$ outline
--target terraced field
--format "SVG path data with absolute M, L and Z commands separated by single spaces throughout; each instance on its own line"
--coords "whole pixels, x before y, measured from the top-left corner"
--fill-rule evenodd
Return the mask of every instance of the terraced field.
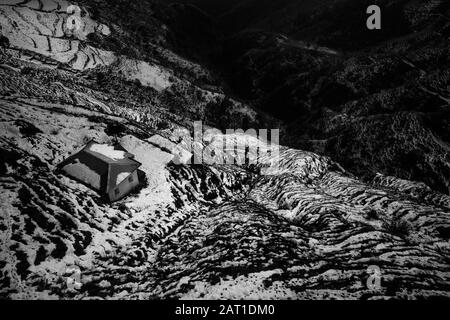
M 153 299 L 157 298 L 224 299 L 321 299 L 450 298 L 450 197 L 421 183 L 379 174 L 371 179 L 356 177 L 331 158 L 311 152 L 280 146 L 278 155 L 259 154 L 258 164 L 198 165 L 177 164 L 179 159 L 193 156 L 185 146 L 193 141 L 188 137 L 181 143 L 177 136 L 181 129 L 191 133 L 193 121 L 216 119 L 218 126 L 248 124 L 262 125 L 269 120 L 244 103 L 232 99 L 220 91 L 202 86 L 186 74 L 178 75 L 161 62 L 138 60 L 114 54 L 116 61 L 110 64 L 82 38 L 64 38 L 58 31 L 64 23 L 66 3 L 62 1 L 11 1 L 0 3 L 0 24 L 14 26 L 6 33 L 12 45 L 0 51 L 0 297 L 14 299 Z M 105 144 L 117 140 L 141 162 L 146 181 L 141 188 L 120 202 L 111 204 L 94 191 L 60 173 L 56 166 L 91 139 Z M 223 151 L 223 141 L 247 141 L 251 144 L 266 145 L 258 139 L 241 134 L 223 134 L 218 131 L 210 145 L 216 156 L 230 156 L 230 150 Z M 110 28 L 89 18 L 88 31 L 101 32 Z M 186 60 L 172 62 L 197 71 L 198 65 Z M 124 63 L 134 71 L 138 84 L 123 69 Z M 83 43 L 83 50 L 67 50 L 62 47 L 77 48 L 76 41 Z M 61 40 L 61 46 L 44 46 Z M 232 157 L 238 159 L 241 155 L 236 149 Z M 194 147 L 202 150 L 207 143 Z M 171 59 L 182 59 L 173 53 Z

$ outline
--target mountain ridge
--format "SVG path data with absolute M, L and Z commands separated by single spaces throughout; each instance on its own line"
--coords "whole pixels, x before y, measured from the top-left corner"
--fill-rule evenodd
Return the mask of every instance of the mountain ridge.
M 429 140 L 445 149 L 446 135 L 445 110 L 441 110 L 442 98 L 418 99 L 430 94 L 414 86 L 403 88 L 402 76 L 415 77 L 431 70 L 433 77 L 425 77 L 426 90 L 445 96 L 446 69 L 430 69 L 411 54 L 403 62 L 373 55 L 348 58 L 325 52 L 326 46 L 288 41 L 275 32 L 248 31 L 242 50 L 230 49 L 243 75 L 242 84 L 262 78 L 261 84 L 241 88 L 250 96 L 259 92 L 264 99 L 276 80 L 278 89 L 290 92 L 289 83 L 296 88 L 295 77 L 311 81 L 299 88 L 322 108 L 315 110 L 300 100 L 293 104 L 305 106 L 298 115 L 317 120 L 304 128 L 295 125 L 290 146 L 281 145 L 278 157 L 264 156 L 257 165 L 176 165 L 175 159 L 189 154 L 183 143 L 192 143 L 189 135 L 180 141 L 179 131 L 191 133 L 193 121 L 202 120 L 208 128 L 283 128 L 275 117 L 258 113 L 264 106 L 253 99 L 233 99 L 222 86 L 223 77 L 203 67 L 204 52 L 198 52 L 198 62 L 182 57 L 198 45 L 194 40 L 191 46 L 177 48 L 185 40 L 177 38 L 177 21 L 172 22 L 175 8 L 147 0 L 145 6 L 120 0 L 79 2 L 80 7 L 88 3 L 89 25 L 106 25 L 111 35 L 93 32 L 87 37 L 63 36 L 62 24 L 67 20 L 63 0 L 9 1 L 14 10 L 27 15 L 10 13 L 0 4 L 0 17 L 13 18 L 18 25 L 4 33 L 10 43 L 0 48 L 0 238 L 0 298 L 5 299 L 214 299 L 424 299 L 449 298 L 450 216 L 450 197 L 421 183 L 384 174 L 367 175 L 364 180 L 350 170 L 370 144 L 379 142 L 385 151 L 383 125 L 403 134 L 406 126 L 411 131 L 400 144 L 388 141 L 393 151 L 386 153 L 386 167 L 395 170 L 401 166 L 390 166 L 391 156 L 406 149 L 404 143 L 417 132 L 417 146 L 428 146 Z M 93 138 L 100 143 L 118 142 L 141 162 L 146 178 L 143 187 L 122 201 L 111 204 L 94 191 L 55 170 L 58 164 Z M 369 92 L 372 85 L 376 91 L 366 99 L 402 99 L 406 92 L 415 94 L 404 102 L 406 112 L 372 112 L 376 101 L 360 110 L 344 99 L 354 94 L 350 87 Z M 223 141 L 265 143 L 245 134 L 227 135 L 218 130 L 198 148 L 213 146 L 217 156 L 224 156 Z M 78 43 L 67 62 L 66 51 L 28 39 L 42 39 L 58 33 L 63 44 Z M 437 168 L 422 172 L 445 185 L 446 154 L 436 148 Z M 392 68 L 401 75 L 393 81 L 397 95 L 378 96 L 392 75 Z M 380 268 L 382 287 L 374 288 L 366 284 L 373 267 Z M 305 144 L 298 137 L 322 146 L 321 154 L 291 146 Z M 343 106 L 320 93 L 344 91 Z M 39 4 L 51 5 L 60 10 L 38 17 Z M 351 138 L 371 130 L 378 135 L 362 135 L 369 141 L 360 147 Z M 95 56 L 106 52 L 115 61 L 98 65 Z M 322 121 L 336 140 L 329 144 L 327 133 L 316 128 Z M 273 75 L 264 68 L 244 69 L 251 61 L 278 72 Z M 409 112 L 409 101 L 420 101 L 416 113 Z M 79 271 L 80 287 L 73 287 L 74 271 Z M 441 60 L 446 64 L 446 45 L 436 40 L 442 47 Z M 356 126 L 343 131 L 341 118 Z M 337 157 L 326 156 L 331 146 L 337 147 Z M 428 122 L 441 130 L 431 131 L 419 121 Z M 351 79 L 350 83 L 319 77 L 329 74 L 337 80 Z M 442 116 L 429 116 L 429 107 Z M 281 72 L 276 61 L 287 62 Z M 431 155 L 430 150 L 410 156 Z M 361 162 L 363 170 L 374 162 Z M 117 16 L 128 7 L 128 16 Z M 361 72 L 362 65 L 368 65 L 368 71 Z M 298 75 L 297 68 L 306 69 Z

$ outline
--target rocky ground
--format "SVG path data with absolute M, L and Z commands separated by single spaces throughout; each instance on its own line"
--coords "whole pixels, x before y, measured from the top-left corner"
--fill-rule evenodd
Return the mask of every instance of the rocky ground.
M 79 41 L 83 50 L 73 51 L 69 60 L 58 51 L 40 46 L 39 37 L 58 38 L 59 27 L 65 19 L 63 1 L 3 1 L 0 5 L 0 16 L 15 20 L 18 26 L 7 32 L 12 45 L 0 51 L 0 198 L 2 203 L 0 221 L 0 297 L 18 299 L 152 299 L 156 298 L 321 299 L 450 298 L 450 197 L 422 183 L 381 174 L 363 179 L 349 172 L 333 159 L 315 153 L 282 146 L 277 158 L 260 157 L 261 166 L 235 165 L 178 165 L 172 161 L 184 152 L 175 138 L 178 129 L 191 129 L 193 120 L 203 120 L 209 124 L 237 126 L 244 124 L 261 126 L 276 120 L 228 96 L 216 85 L 203 83 L 191 74 L 209 74 L 198 65 L 182 58 L 161 44 L 155 60 L 109 52 L 115 61 L 100 65 L 91 65 L 98 58 L 85 59 L 86 52 L 101 52 L 87 39 L 74 37 L 60 41 Z M 107 143 L 116 139 L 142 163 L 146 181 L 142 189 L 117 203 L 109 204 L 95 192 L 59 173 L 56 166 L 92 138 Z M 93 16 L 88 20 L 94 31 L 109 30 L 114 34 L 117 27 Z M 49 13 L 52 28 L 47 34 L 40 21 L 44 11 Z M 80 271 L 80 286 L 70 286 L 74 268 Z M 224 135 L 217 133 L 216 139 L 245 139 L 242 135 Z M 373 270 L 379 270 L 380 286 L 372 286 Z M 23 39 L 35 39 L 36 47 Z

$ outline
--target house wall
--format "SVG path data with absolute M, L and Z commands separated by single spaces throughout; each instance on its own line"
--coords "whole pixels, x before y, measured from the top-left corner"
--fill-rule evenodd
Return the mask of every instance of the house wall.
M 109 191 L 108 195 L 110 200 L 111 201 L 115 201 L 119 200 L 124 197 L 132 191 L 139 185 L 137 169 L 131 175 L 124 180 L 115 188 Z M 129 182 L 129 177 L 133 177 L 133 182 Z M 116 194 L 115 190 L 118 189 L 120 193 Z

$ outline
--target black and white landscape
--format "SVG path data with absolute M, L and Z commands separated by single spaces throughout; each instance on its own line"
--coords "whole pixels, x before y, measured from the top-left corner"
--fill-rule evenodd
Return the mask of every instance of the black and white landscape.
M 450 298 L 450 2 L 446 0 L 85 0 L 0 0 L 0 297 L 6 299 L 384 299 Z M 215 147 L 210 156 L 230 156 L 221 144 L 230 141 L 261 145 L 261 139 L 225 129 L 280 129 L 278 154 L 261 155 L 255 165 L 236 151 L 234 164 L 191 163 L 207 147 Z M 381 30 L 368 30 L 366 8 L 374 2 L 381 6 Z M 194 140 L 194 123 L 198 121 L 207 129 L 218 129 L 204 141 Z

